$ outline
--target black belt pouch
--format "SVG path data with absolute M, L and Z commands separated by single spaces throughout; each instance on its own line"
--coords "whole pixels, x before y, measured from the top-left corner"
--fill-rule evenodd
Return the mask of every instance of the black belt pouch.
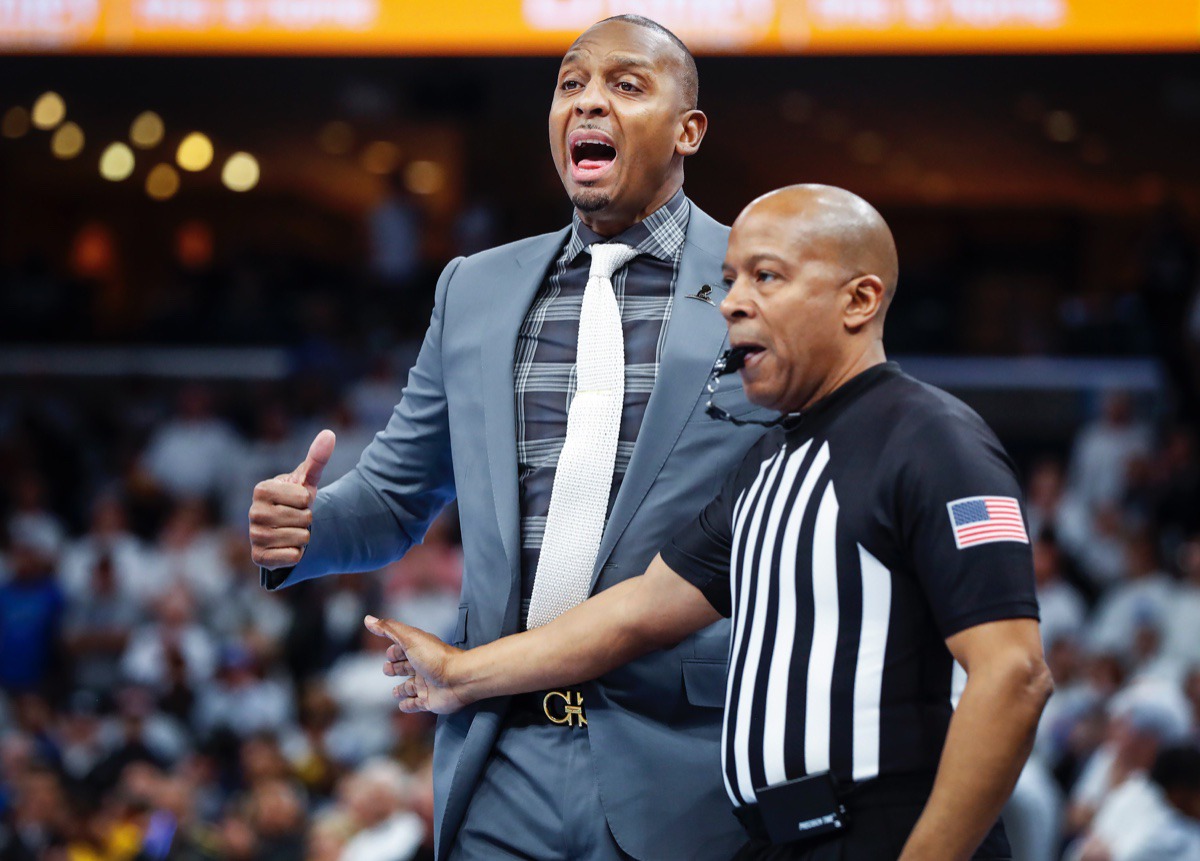
M 835 832 L 844 833 L 850 824 L 846 809 L 839 799 L 836 785 L 830 772 L 820 772 L 769 787 L 756 790 L 758 808 L 767 833 L 772 843 L 778 844 L 811 839 Z

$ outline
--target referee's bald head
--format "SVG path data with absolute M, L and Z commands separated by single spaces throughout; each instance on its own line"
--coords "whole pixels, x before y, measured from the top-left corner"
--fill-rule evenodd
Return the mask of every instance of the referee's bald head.
M 898 280 L 898 255 L 890 228 L 877 210 L 863 198 L 842 188 L 819 184 L 797 184 L 772 191 L 757 198 L 744 209 L 739 221 L 747 215 L 782 219 L 793 238 L 793 248 L 806 256 L 820 255 L 829 261 L 839 263 L 847 274 L 847 280 L 868 275 L 878 276 L 884 288 L 881 306 L 877 315 L 881 322 L 895 292 Z
M 746 350 L 742 375 L 749 400 L 785 412 L 801 409 L 858 370 L 884 359 L 882 343 L 883 320 L 898 283 L 898 259 L 891 231 L 877 210 L 857 195 L 833 186 L 810 184 L 787 186 L 753 200 L 734 221 L 723 270 L 729 293 L 720 306 L 729 326 L 731 344 Z

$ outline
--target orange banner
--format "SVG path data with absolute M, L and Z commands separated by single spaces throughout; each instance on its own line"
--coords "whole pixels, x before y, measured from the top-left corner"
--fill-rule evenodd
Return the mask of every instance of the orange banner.
M 0 0 L 0 52 L 55 52 L 399 54 L 558 54 L 589 23 L 635 9 L 674 30 L 699 53 L 887 53 L 1117 51 L 1191 51 L 1200 49 L 1200 0 L 641 0 L 636 4 L 611 0 Z

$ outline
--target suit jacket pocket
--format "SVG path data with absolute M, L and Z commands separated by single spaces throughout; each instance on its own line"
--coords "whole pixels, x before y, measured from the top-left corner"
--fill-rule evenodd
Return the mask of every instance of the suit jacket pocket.
M 460 648 L 464 647 L 468 639 L 467 634 L 468 611 L 469 605 L 464 603 L 459 606 L 458 614 L 458 618 L 454 634 L 452 645 Z
M 685 659 L 681 660 L 684 689 L 687 699 L 692 705 L 711 708 L 723 708 L 725 704 L 727 669 L 727 662 L 723 660 Z

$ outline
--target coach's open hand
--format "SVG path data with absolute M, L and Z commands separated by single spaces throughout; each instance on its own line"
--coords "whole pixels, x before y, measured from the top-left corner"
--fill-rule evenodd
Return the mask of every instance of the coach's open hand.
M 386 654 L 388 660 L 383 669 L 385 675 L 407 678 L 393 689 L 402 712 L 432 712 L 438 714 L 447 714 L 457 711 L 470 702 L 463 691 L 452 683 L 449 667 L 456 655 L 462 654 L 462 650 L 450 646 L 431 634 L 391 619 L 380 619 L 367 615 L 364 620 L 365 627 L 373 633 L 391 640 L 394 644 L 388 647 Z
M 312 521 L 312 505 L 322 473 L 334 450 L 336 439 L 332 430 L 322 430 L 315 438 L 304 461 L 292 472 L 258 483 L 254 490 L 249 515 L 249 531 L 253 562 L 267 569 L 294 566 L 299 562 L 309 541 Z

